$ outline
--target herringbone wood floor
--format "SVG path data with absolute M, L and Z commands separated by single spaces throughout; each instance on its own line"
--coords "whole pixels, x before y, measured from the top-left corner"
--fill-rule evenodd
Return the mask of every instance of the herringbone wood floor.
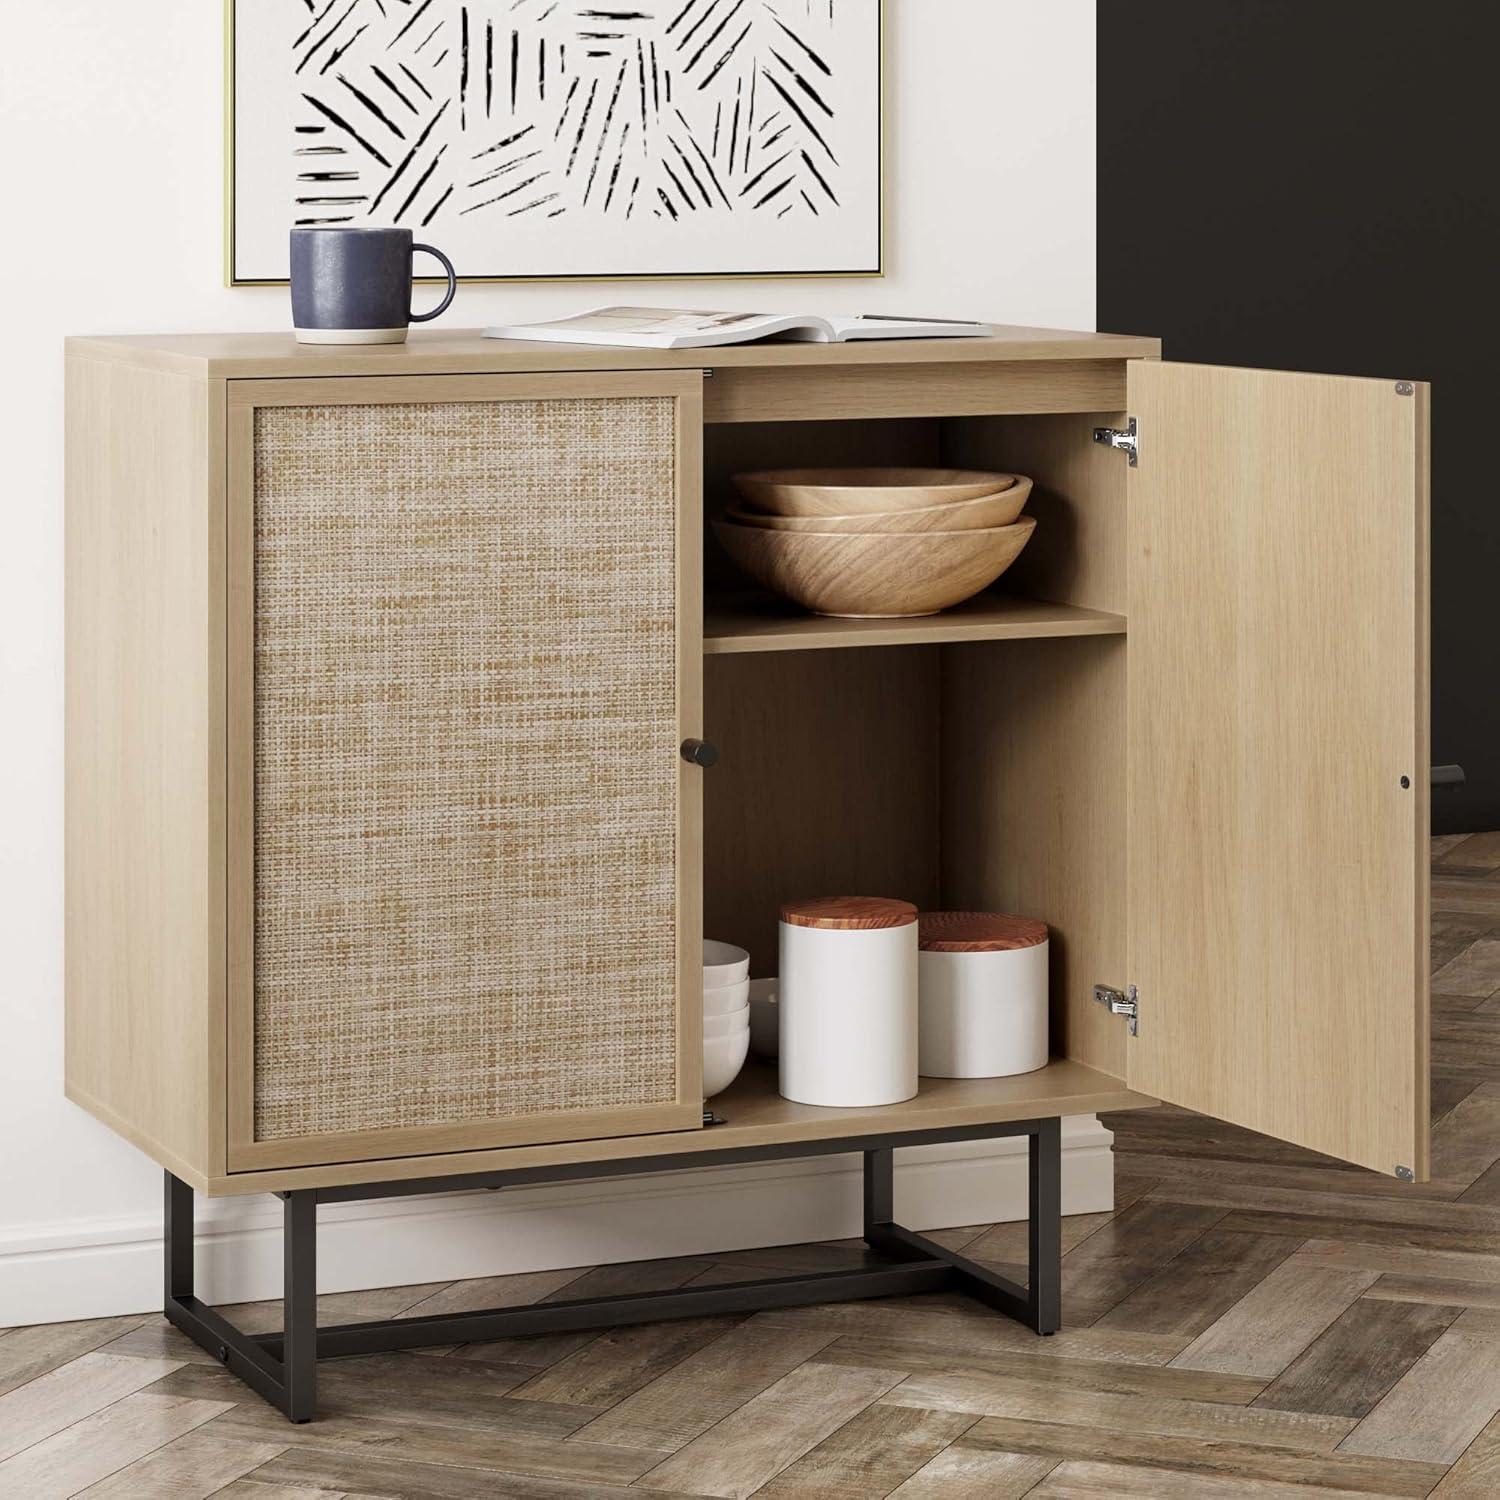
M 347 1360 L 322 1367 L 322 1419 L 294 1429 L 156 1316 L 0 1331 L 0 1496 L 297 1498 L 302 1497 L 619 1497 L 641 1494 L 924 1500 L 945 1497 L 1436 1495 L 1445 1499 L 1500 1496 L 1500 833 L 1434 841 L 1433 1182 L 1404 1186 L 1172 1108 L 1116 1118 L 1118 1209 L 1066 1221 L 1064 1332 L 1047 1341 L 955 1298 L 899 1299 Z M 860 1257 L 857 1246 L 839 1243 L 323 1297 L 323 1318 L 340 1321 L 741 1278 L 745 1267 L 828 1266 Z M 1012 1265 L 1023 1252 L 1024 1225 L 948 1230 L 941 1237 L 978 1259 Z M 246 1326 L 275 1327 L 275 1305 L 235 1311 Z

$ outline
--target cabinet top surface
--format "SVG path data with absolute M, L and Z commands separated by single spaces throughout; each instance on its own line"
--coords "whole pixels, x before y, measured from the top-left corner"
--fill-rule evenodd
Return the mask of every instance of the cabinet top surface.
M 310 345 L 297 343 L 290 332 L 144 335 L 69 338 L 66 352 L 75 357 L 113 361 L 205 378 L 280 378 L 302 376 L 515 373 L 578 370 L 649 370 L 722 367 L 814 367 L 1123 359 L 1160 356 L 1160 340 L 1148 337 L 996 325 L 993 336 L 982 338 L 866 341 L 840 345 L 773 343 L 668 351 L 557 344 L 484 338 L 479 330 L 412 330 L 407 343 L 394 345 Z

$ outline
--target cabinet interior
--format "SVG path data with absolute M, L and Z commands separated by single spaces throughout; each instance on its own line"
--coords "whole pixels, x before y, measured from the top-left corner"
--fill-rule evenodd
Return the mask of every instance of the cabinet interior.
M 1077 634 L 1065 611 L 1054 625 L 992 640 L 958 635 L 953 612 L 910 621 L 901 644 L 864 645 L 859 630 L 820 620 L 819 650 L 769 644 L 705 640 L 705 732 L 723 756 L 704 782 L 704 933 L 747 946 L 756 976 L 776 973 L 777 914 L 781 901 L 815 893 L 901 896 L 923 908 L 991 908 L 1042 917 L 1051 927 L 1052 1051 L 1118 1076 L 1124 1072 L 1124 1028 L 1091 1000 L 1095 982 L 1119 983 L 1124 971 L 1125 646 L 1123 617 L 1099 633 Z M 1124 463 L 1091 443 L 1093 426 L 1113 423 L 1117 413 L 1056 416 L 710 425 L 705 432 L 705 576 L 710 610 L 732 611 L 744 588 L 707 524 L 733 502 L 729 475 L 742 469 L 828 465 L 925 465 L 1015 470 L 1036 481 L 1028 512 L 1040 520 L 1034 541 L 1000 583 L 1001 595 L 1123 615 L 1125 592 Z M 738 608 L 776 610 L 753 599 Z

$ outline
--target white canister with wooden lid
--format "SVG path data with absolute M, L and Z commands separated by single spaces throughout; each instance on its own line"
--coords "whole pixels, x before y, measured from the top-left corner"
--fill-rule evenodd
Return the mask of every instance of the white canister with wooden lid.
M 919 920 L 919 999 L 920 1073 L 925 1076 L 955 1078 L 997 1077 L 1031 1072 L 1048 1062 L 1048 928 L 1042 921 L 997 913 L 923 912 Z
M 910 903 L 880 898 L 827 897 L 787 903 L 780 911 L 780 1093 L 792 1101 L 830 1107 L 869 1107 L 900 1102 L 915 1095 L 918 1088 L 917 989 L 917 911 Z

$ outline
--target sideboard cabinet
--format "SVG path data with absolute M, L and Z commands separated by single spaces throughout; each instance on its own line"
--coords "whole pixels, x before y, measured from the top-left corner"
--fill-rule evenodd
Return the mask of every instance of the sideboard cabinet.
M 386 1186 L 864 1143 L 877 1230 L 890 1144 L 1165 1100 L 1392 1175 L 1427 1173 L 1427 389 L 1417 383 L 1167 364 L 1152 339 L 1000 328 L 991 339 L 645 353 L 418 334 L 407 345 L 329 350 L 270 335 L 72 339 L 67 354 L 67 1094 L 165 1166 L 181 1191 L 339 1194 Z M 772 973 L 779 902 L 829 890 L 1028 913 L 1051 924 L 1053 1064 L 1017 1079 L 931 1080 L 905 1105 L 825 1111 L 780 1100 L 771 1071 L 753 1066 L 703 1113 L 698 985 L 703 933 L 741 943 Z M 981 465 L 1031 474 L 1037 534 L 997 591 L 929 619 L 838 621 L 746 594 L 709 529 L 737 468 L 849 462 Z M 711 769 L 681 751 L 701 739 L 720 751 Z

